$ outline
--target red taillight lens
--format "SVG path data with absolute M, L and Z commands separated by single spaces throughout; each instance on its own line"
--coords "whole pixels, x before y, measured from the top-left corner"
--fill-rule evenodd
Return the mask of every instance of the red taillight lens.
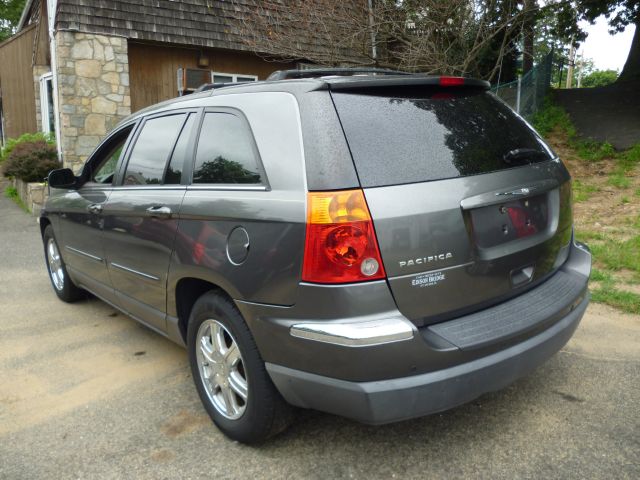
M 442 86 L 459 86 L 464 85 L 464 77 L 441 76 L 439 79 L 439 85 Z
M 317 283 L 346 283 L 385 278 L 385 274 L 372 222 L 362 190 L 354 190 L 334 192 L 309 192 L 308 199 L 307 229 L 302 277 L 303 281 Z

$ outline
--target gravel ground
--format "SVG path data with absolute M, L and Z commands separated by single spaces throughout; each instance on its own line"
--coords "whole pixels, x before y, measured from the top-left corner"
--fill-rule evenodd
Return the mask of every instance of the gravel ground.
M 0 306 L 0 479 L 70 478 L 422 478 L 640 478 L 640 319 L 600 305 L 591 305 L 571 343 L 537 371 L 508 388 L 442 414 L 382 427 L 370 427 L 318 412 L 301 412 L 293 428 L 260 447 L 248 447 L 225 439 L 211 423 L 201 407 L 190 377 L 185 351 L 99 301 L 90 299 L 70 306 L 57 300 L 46 277 L 37 223 L 2 195 L 0 199 Z

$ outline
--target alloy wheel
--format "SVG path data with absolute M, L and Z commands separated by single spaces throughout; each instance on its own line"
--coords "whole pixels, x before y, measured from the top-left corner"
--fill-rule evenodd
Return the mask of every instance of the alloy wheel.
M 50 277 L 55 287 L 58 291 L 62 291 L 64 288 L 64 284 L 65 276 L 63 268 L 62 261 L 58 248 L 53 238 L 50 238 L 47 243 L 47 255 Z
M 200 325 L 196 339 L 196 351 L 198 368 L 204 388 L 215 409 L 224 417 L 233 420 L 240 418 L 246 410 L 248 395 L 248 386 L 247 377 L 242 356 L 237 343 L 227 328 L 215 319 L 207 319 Z

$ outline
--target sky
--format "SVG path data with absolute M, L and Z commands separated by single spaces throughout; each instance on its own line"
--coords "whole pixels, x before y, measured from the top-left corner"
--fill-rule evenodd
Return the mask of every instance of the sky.
M 583 27 L 589 34 L 587 38 L 581 45 L 578 51 L 578 55 L 583 54 L 585 58 L 590 58 L 594 60 L 595 67 L 600 70 L 604 70 L 609 69 L 621 71 L 627 58 L 635 30 L 635 25 L 628 26 L 625 31 L 614 35 L 609 35 L 607 21 L 605 17 L 601 15 L 596 21 L 594 25 L 589 25 L 587 21 L 582 23 Z

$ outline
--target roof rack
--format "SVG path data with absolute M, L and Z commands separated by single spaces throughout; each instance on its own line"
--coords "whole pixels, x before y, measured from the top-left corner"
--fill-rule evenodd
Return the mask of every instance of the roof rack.
M 196 89 L 195 89 L 193 93 L 197 93 L 205 91 L 217 89 L 232 86 L 254 83 L 256 83 L 252 81 L 248 81 L 244 82 L 236 82 L 214 83 L 207 83 L 203 84 Z
M 315 78 L 329 76 L 345 76 L 368 75 L 410 75 L 406 72 L 377 68 L 319 68 L 315 69 L 295 70 L 281 70 L 273 72 L 267 79 L 268 81 L 292 79 Z

